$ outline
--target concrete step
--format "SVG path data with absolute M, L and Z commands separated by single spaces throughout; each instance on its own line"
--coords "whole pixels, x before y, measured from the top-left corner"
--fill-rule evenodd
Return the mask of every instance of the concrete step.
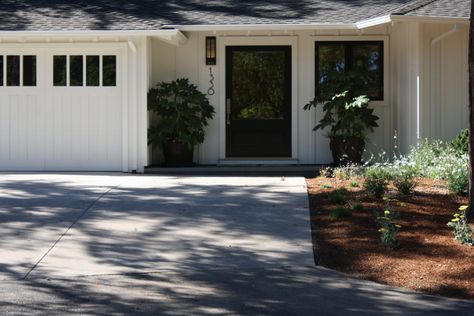
M 312 177 L 317 175 L 322 166 L 323 165 L 198 165 L 191 167 L 177 167 L 155 166 L 145 167 L 145 174 L 179 175 L 192 175 L 229 176 L 297 176 Z

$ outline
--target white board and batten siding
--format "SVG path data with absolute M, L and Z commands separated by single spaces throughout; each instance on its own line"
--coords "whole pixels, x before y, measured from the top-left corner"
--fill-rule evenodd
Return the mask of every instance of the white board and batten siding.
M 312 129 L 322 116 L 321 110 L 303 111 L 304 105 L 314 98 L 315 74 L 315 42 L 339 40 L 344 41 L 365 41 L 369 40 L 384 41 L 385 47 L 385 56 L 384 75 L 385 89 L 384 100 L 371 103 L 380 119 L 380 126 L 371 137 L 370 148 L 385 149 L 389 147 L 391 136 L 390 78 L 389 49 L 388 31 L 386 27 L 379 27 L 368 31 L 362 35 L 350 30 L 277 32 L 255 31 L 249 32 L 190 32 L 186 34 L 189 40 L 185 45 L 176 47 L 155 39 L 151 40 L 151 84 L 153 85 L 161 81 L 170 81 L 178 78 L 187 77 L 205 94 L 210 86 L 209 66 L 205 65 L 204 46 L 205 36 L 217 36 L 218 46 L 217 65 L 212 67 L 216 93 L 208 98 L 215 108 L 216 115 L 206 128 L 206 137 L 204 143 L 196 148 L 195 160 L 202 164 L 216 164 L 225 160 L 225 46 L 232 45 L 287 45 L 292 47 L 292 66 L 293 78 L 292 93 L 292 156 L 288 163 L 307 164 L 315 164 L 330 163 L 332 159 L 329 147 L 329 142 L 324 131 L 313 132 Z M 153 163 L 160 163 L 160 153 L 155 147 L 151 154 Z M 272 163 L 279 164 L 283 161 L 277 159 Z
M 130 127 L 137 128 L 138 124 L 130 121 L 130 113 L 136 110 L 136 103 L 131 98 L 136 97 L 136 91 L 128 86 L 128 64 L 130 63 L 127 43 L 91 43 L 41 44 L 28 43 L 24 44 L 0 44 L 0 57 L 32 55 L 36 57 L 36 86 L 6 86 L 6 68 L 4 62 L 4 85 L 0 87 L 0 171 L 130 171 L 138 166 L 137 160 L 139 155 L 135 153 L 130 153 L 130 149 L 138 150 L 138 132 L 131 133 Z M 53 81 L 53 56 L 67 56 L 67 65 L 68 73 L 66 86 L 54 86 Z M 83 56 L 83 86 L 71 86 L 69 79 L 69 56 Z M 100 61 L 99 73 L 100 81 L 99 86 L 86 86 L 86 56 L 98 56 Z M 111 86 L 103 86 L 103 56 L 116 56 L 116 84 Z M 131 103 L 135 106 L 129 109 Z

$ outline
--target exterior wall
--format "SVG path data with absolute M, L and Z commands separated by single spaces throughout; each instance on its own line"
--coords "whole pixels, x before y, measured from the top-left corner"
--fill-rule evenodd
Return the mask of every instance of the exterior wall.
M 422 137 L 446 140 L 452 140 L 459 132 L 461 128 L 468 128 L 468 25 L 460 26 L 457 32 L 437 43 L 431 44 L 432 39 L 452 30 L 454 25 L 425 24 L 422 29 L 423 33 L 423 52 L 424 98 L 422 117 Z
M 322 40 L 385 40 L 385 100 L 371 103 L 380 119 L 379 126 L 371 137 L 368 145 L 369 151 L 388 150 L 392 133 L 390 79 L 390 44 L 388 36 L 389 27 L 383 26 L 360 32 L 349 30 L 330 30 L 283 32 L 242 31 L 238 32 L 191 32 L 185 33 L 189 40 L 184 46 L 174 46 L 156 39 L 151 39 L 151 84 L 154 85 L 160 81 L 167 81 L 187 76 L 205 94 L 210 86 L 209 67 L 205 65 L 204 48 L 205 36 L 217 36 L 218 46 L 217 66 L 212 66 L 216 91 L 214 96 L 208 96 L 216 111 L 216 115 L 207 128 L 205 142 L 196 148 L 195 159 L 199 164 L 214 164 L 225 162 L 224 138 L 225 128 L 225 83 L 224 78 L 225 52 L 224 45 L 292 45 L 294 54 L 292 68 L 294 76 L 293 89 L 293 158 L 289 163 L 308 164 L 317 164 L 328 163 L 332 161 L 328 140 L 323 131 L 311 132 L 313 128 L 322 115 L 321 110 L 308 112 L 303 110 L 303 106 L 314 97 L 315 67 L 315 41 Z M 160 162 L 162 158 L 158 149 L 154 148 L 150 151 L 152 156 L 151 162 L 155 164 Z M 281 160 L 274 163 L 282 163 Z
M 467 128 L 468 94 L 468 25 L 459 25 L 459 30 L 437 43 L 432 45 L 432 40 L 453 29 L 454 24 L 423 24 L 415 22 L 393 24 L 391 28 L 390 40 L 391 44 L 392 100 L 394 129 L 397 133 L 401 152 L 407 152 L 410 146 L 416 145 L 420 138 L 450 140 L 454 138 L 462 128 Z
M 104 171 L 134 171 L 141 172 L 147 164 L 147 124 L 146 95 L 148 84 L 147 41 L 146 37 L 104 37 L 100 38 L 83 36 L 65 37 L 25 37 L 20 44 L 18 39 L 13 36 L 8 38 L 3 38 L 0 47 L 0 55 L 11 54 L 15 55 L 30 54 L 37 55 L 37 78 L 38 82 L 36 87 L 1 87 L 0 96 L 0 131 L 2 131 L 0 139 L 0 170 L 26 170 L 41 171 L 45 170 Z M 117 54 L 117 87 L 53 87 L 52 78 L 52 57 L 54 55 L 84 55 Z M 25 100 L 24 104 L 15 104 L 16 100 Z

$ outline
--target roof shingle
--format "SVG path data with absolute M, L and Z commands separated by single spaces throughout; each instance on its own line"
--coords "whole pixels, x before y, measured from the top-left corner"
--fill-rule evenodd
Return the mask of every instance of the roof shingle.
M 95 0 L 49 0 L 0 0 L 0 31 L 67 31 L 90 30 L 156 30 L 168 25 L 205 25 L 234 24 L 277 24 L 352 23 L 378 16 L 397 13 L 402 8 L 407 8 L 407 4 L 429 0 L 267 0 L 211 0 L 207 1 L 197 0 L 131 0 L 125 1 L 107 0 L 103 1 Z M 458 14 L 464 16 L 468 14 L 465 7 L 469 0 L 436 0 L 431 3 L 409 9 L 408 15 L 429 14 L 440 14 L 452 16 Z M 450 8 L 454 2 L 460 8 Z

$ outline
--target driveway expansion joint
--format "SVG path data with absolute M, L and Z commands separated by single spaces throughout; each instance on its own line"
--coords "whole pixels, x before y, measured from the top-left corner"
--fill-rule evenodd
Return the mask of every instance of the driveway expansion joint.
M 33 266 L 24 276 L 22 279 L 26 280 L 29 276 L 49 254 L 61 240 L 65 236 L 66 236 L 72 227 L 91 209 L 96 205 L 99 200 L 100 200 L 112 191 L 119 187 L 124 183 L 121 183 L 115 186 L 109 187 L 109 189 L 102 193 L 87 206 L 74 220 L 58 238 Z

